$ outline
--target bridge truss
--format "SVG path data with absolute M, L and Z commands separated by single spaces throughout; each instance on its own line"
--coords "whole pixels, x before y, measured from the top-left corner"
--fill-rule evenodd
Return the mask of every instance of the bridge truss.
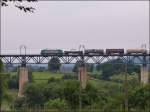
M 33 55 L 29 54 L 31 55 L 1 55 L 0 57 L 5 64 L 48 64 L 48 63 L 52 58 L 57 57 L 63 65 L 64 64 L 73 64 L 79 61 L 83 61 L 85 63 L 90 63 L 101 64 L 105 62 L 110 63 L 115 62 L 112 60 L 118 59 L 122 60 L 122 62 L 130 64 L 150 64 L 150 61 L 148 61 L 150 58 L 150 54 L 136 54 L 128 55 L 130 54 L 116 55 L 118 54 L 112 55 L 50 55 L 46 56 L 38 55 Z

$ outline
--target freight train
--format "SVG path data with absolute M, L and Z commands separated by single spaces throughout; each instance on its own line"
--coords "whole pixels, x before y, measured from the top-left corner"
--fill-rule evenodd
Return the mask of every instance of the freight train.
M 148 53 L 146 49 L 127 49 L 125 54 L 125 50 L 123 49 L 106 49 L 105 51 L 102 49 L 85 49 L 83 53 L 83 51 L 64 51 L 60 49 L 55 49 L 57 50 L 51 49 L 43 49 L 45 50 L 41 50 L 41 55 L 45 56 L 52 55 L 106 55 L 104 54 L 109 55 L 114 55 L 118 54 L 116 55 L 130 54 L 130 55 L 135 54 L 146 54 Z

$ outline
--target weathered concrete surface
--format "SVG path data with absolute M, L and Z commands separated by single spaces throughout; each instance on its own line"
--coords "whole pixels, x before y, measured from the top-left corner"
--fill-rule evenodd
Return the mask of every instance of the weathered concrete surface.
M 86 88 L 87 82 L 87 78 L 86 67 L 80 67 L 78 70 L 78 79 L 80 82 L 81 88 L 84 89 Z
M 149 83 L 149 76 L 148 67 L 143 65 L 142 67 L 141 65 L 141 78 L 140 76 L 141 82 L 142 84 L 146 84 Z
M 23 96 L 23 89 L 26 82 L 28 82 L 28 69 L 25 67 L 20 67 L 19 70 L 19 89 L 18 96 L 21 97 Z

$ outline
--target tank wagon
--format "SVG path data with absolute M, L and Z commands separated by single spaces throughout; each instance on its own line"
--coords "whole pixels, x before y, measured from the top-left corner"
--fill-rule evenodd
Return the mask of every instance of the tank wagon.
M 52 55 L 63 55 L 63 50 L 59 49 L 54 50 L 52 49 L 45 49 L 41 50 L 41 55 L 45 56 Z
M 109 55 L 118 54 L 123 55 L 124 53 L 124 49 L 106 49 L 106 54 Z
M 84 52 L 85 55 L 103 55 L 104 54 L 104 50 L 102 49 L 86 49 Z
M 64 51 L 64 54 L 67 55 L 83 55 L 83 52 L 81 51 Z
M 147 52 L 147 50 L 145 49 L 127 49 L 127 54 L 146 54 Z

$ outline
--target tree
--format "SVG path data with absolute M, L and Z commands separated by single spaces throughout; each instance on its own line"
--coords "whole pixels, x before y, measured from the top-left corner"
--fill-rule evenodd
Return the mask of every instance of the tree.
M 19 85 L 19 76 L 18 75 L 14 75 L 10 77 L 8 81 L 8 85 L 9 89 L 18 89 Z
M 76 62 L 73 68 L 73 72 L 77 73 L 80 66 L 81 66 L 82 62 L 81 60 L 80 60 Z
M 104 64 L 98 65 L 96 67 L 97 71 L 100 71 L 101 69 L 102 73 L 100 78 L 104 80 L 109 80 L 109 79 L 112 75 L 119 74 L 125 72 L 125 66 L 126 66 L 124 62 L 120 59 L 115 59 L 117 60 L 112 60 L 111 63 L 115 63 L 114 64 L 110 64 L 110 62 L 103 63 Z M 133 72 L 138 73 L 140 72 L 140 68 L 139 70 L 140 66 L 138 65 L 130 64 L 129 66 L 128 64 L 127 71 L 128 74 L 132 74 Z
M 69 106 L 72 110 L 77 110 L 79 107 L 79 101 L 81 96 L 81 103 L 83 108 L 87 106 L 91 106 L 94 103 L 98 102 L 98 91 L 94 86 L 89 83 L 87 85 L 85 89 L 80 91 L 80 85 L 79 81 L 75 80 L 68 80 L 65 82 L 64 89 L 64 97 L 67 102 Z
M 85 89 L 86 90 L 82 90 L 82 99 L 81 97 L 82 101 L 82 107 L 89 106 L 90 106 L 94 103 L 98 102 L 98 91 L 94 86 L 89 83 L 88 83 Z
M 15 3 L 16 2 L 20 2 L 21 3 L 25 1 L 30 2 L 36 2 L 38 0 L 1 0 L 1 6 L 6 6 L 4 7 L 9 6 L 8 3 L 9 2 Z M 34 12 L 35 8 L 31 7 L 27 7 L 20 4 L 19 5 L 15 4 L 13 5 L 20 10 L 23 10 L 25 12 Z
M 143 87 L 139 87 L 138 89 L 134 90 L 133 91 L 130 95 L 129 98 L 129 106 L 131 109 L 135 108 L 140 109 L 144 109 L 144 110 L 149 108 L 150 110 L 149 105 L 150 107 L 150 85 L 148 85 L 150 84 L 146 85 Z
M 0 58 L 0 74 L 3 70 L 4 66 L 2 60 Z
M 80 66 L 82 66 L 83 62 L 80 60 L 76 62 L 74 66 L 72 71 L 76 73 L 77 73 Z M 85 65 L 87 72 L 93 72 L 94 68 L 94 65 L 92 64 L 85 64 Z
M 4 100 L 8 101 L 10 98 L 7 91 L 8 87 L 8 80 L 10 75 L 9 74 L 1 73 L 0 74 L 0 107 L 1 109 L 1 104 L 3 100 Z
M 57 98 L 62 98 L 63 94 L 63 84 L 60 82 L 50 82 L 52 83 L 48 83 L 44 88 L 44 89 L 43 93 L 46 99 L 49 100 L 53 100 Z
M 34 106 L 38 105 L 39 106 L 44 106 L 45 102 L 49 102 L 47 101 L 52 100 L 59 98 L 62 98 L 63 94 L 63 88 L 61 83 L 57 82 L 53 82 L 49 83 L 30 83 L 25 86 L 24 93 L 26 100 L 28 105 Z
M 64 94 L 63 92 L 64 96 L 64 97 L 67 102 L 69 106 L 72 110 L 77 110 L 79 106 L 79 98 L 80 92 L 79 85 L 80 87 L 79 81 L 75 80 L 69 80 L 65 82 L 64 87 Z
M 43 93 L 44 93 L 44 90 L 45 84 L 35 83 L 30 83 L 32 84 L 28 84 L 25 86 L 24 93 L 26 99 L 28 104 L 34 106 L 36 105 L 43 106 L 43 105 L 45 101 L 45 97 Z
M 92 64 L 86 64 L 87 73 L 88 72 L 93 72 L 94 69 L 94 65 Z
M 61 64 L 59 58 L 55 57 L 53 57 L 48 63 L 48 67 L 50 71 L 54 72 L 58 72 L 56 71 L 60 70 Z

